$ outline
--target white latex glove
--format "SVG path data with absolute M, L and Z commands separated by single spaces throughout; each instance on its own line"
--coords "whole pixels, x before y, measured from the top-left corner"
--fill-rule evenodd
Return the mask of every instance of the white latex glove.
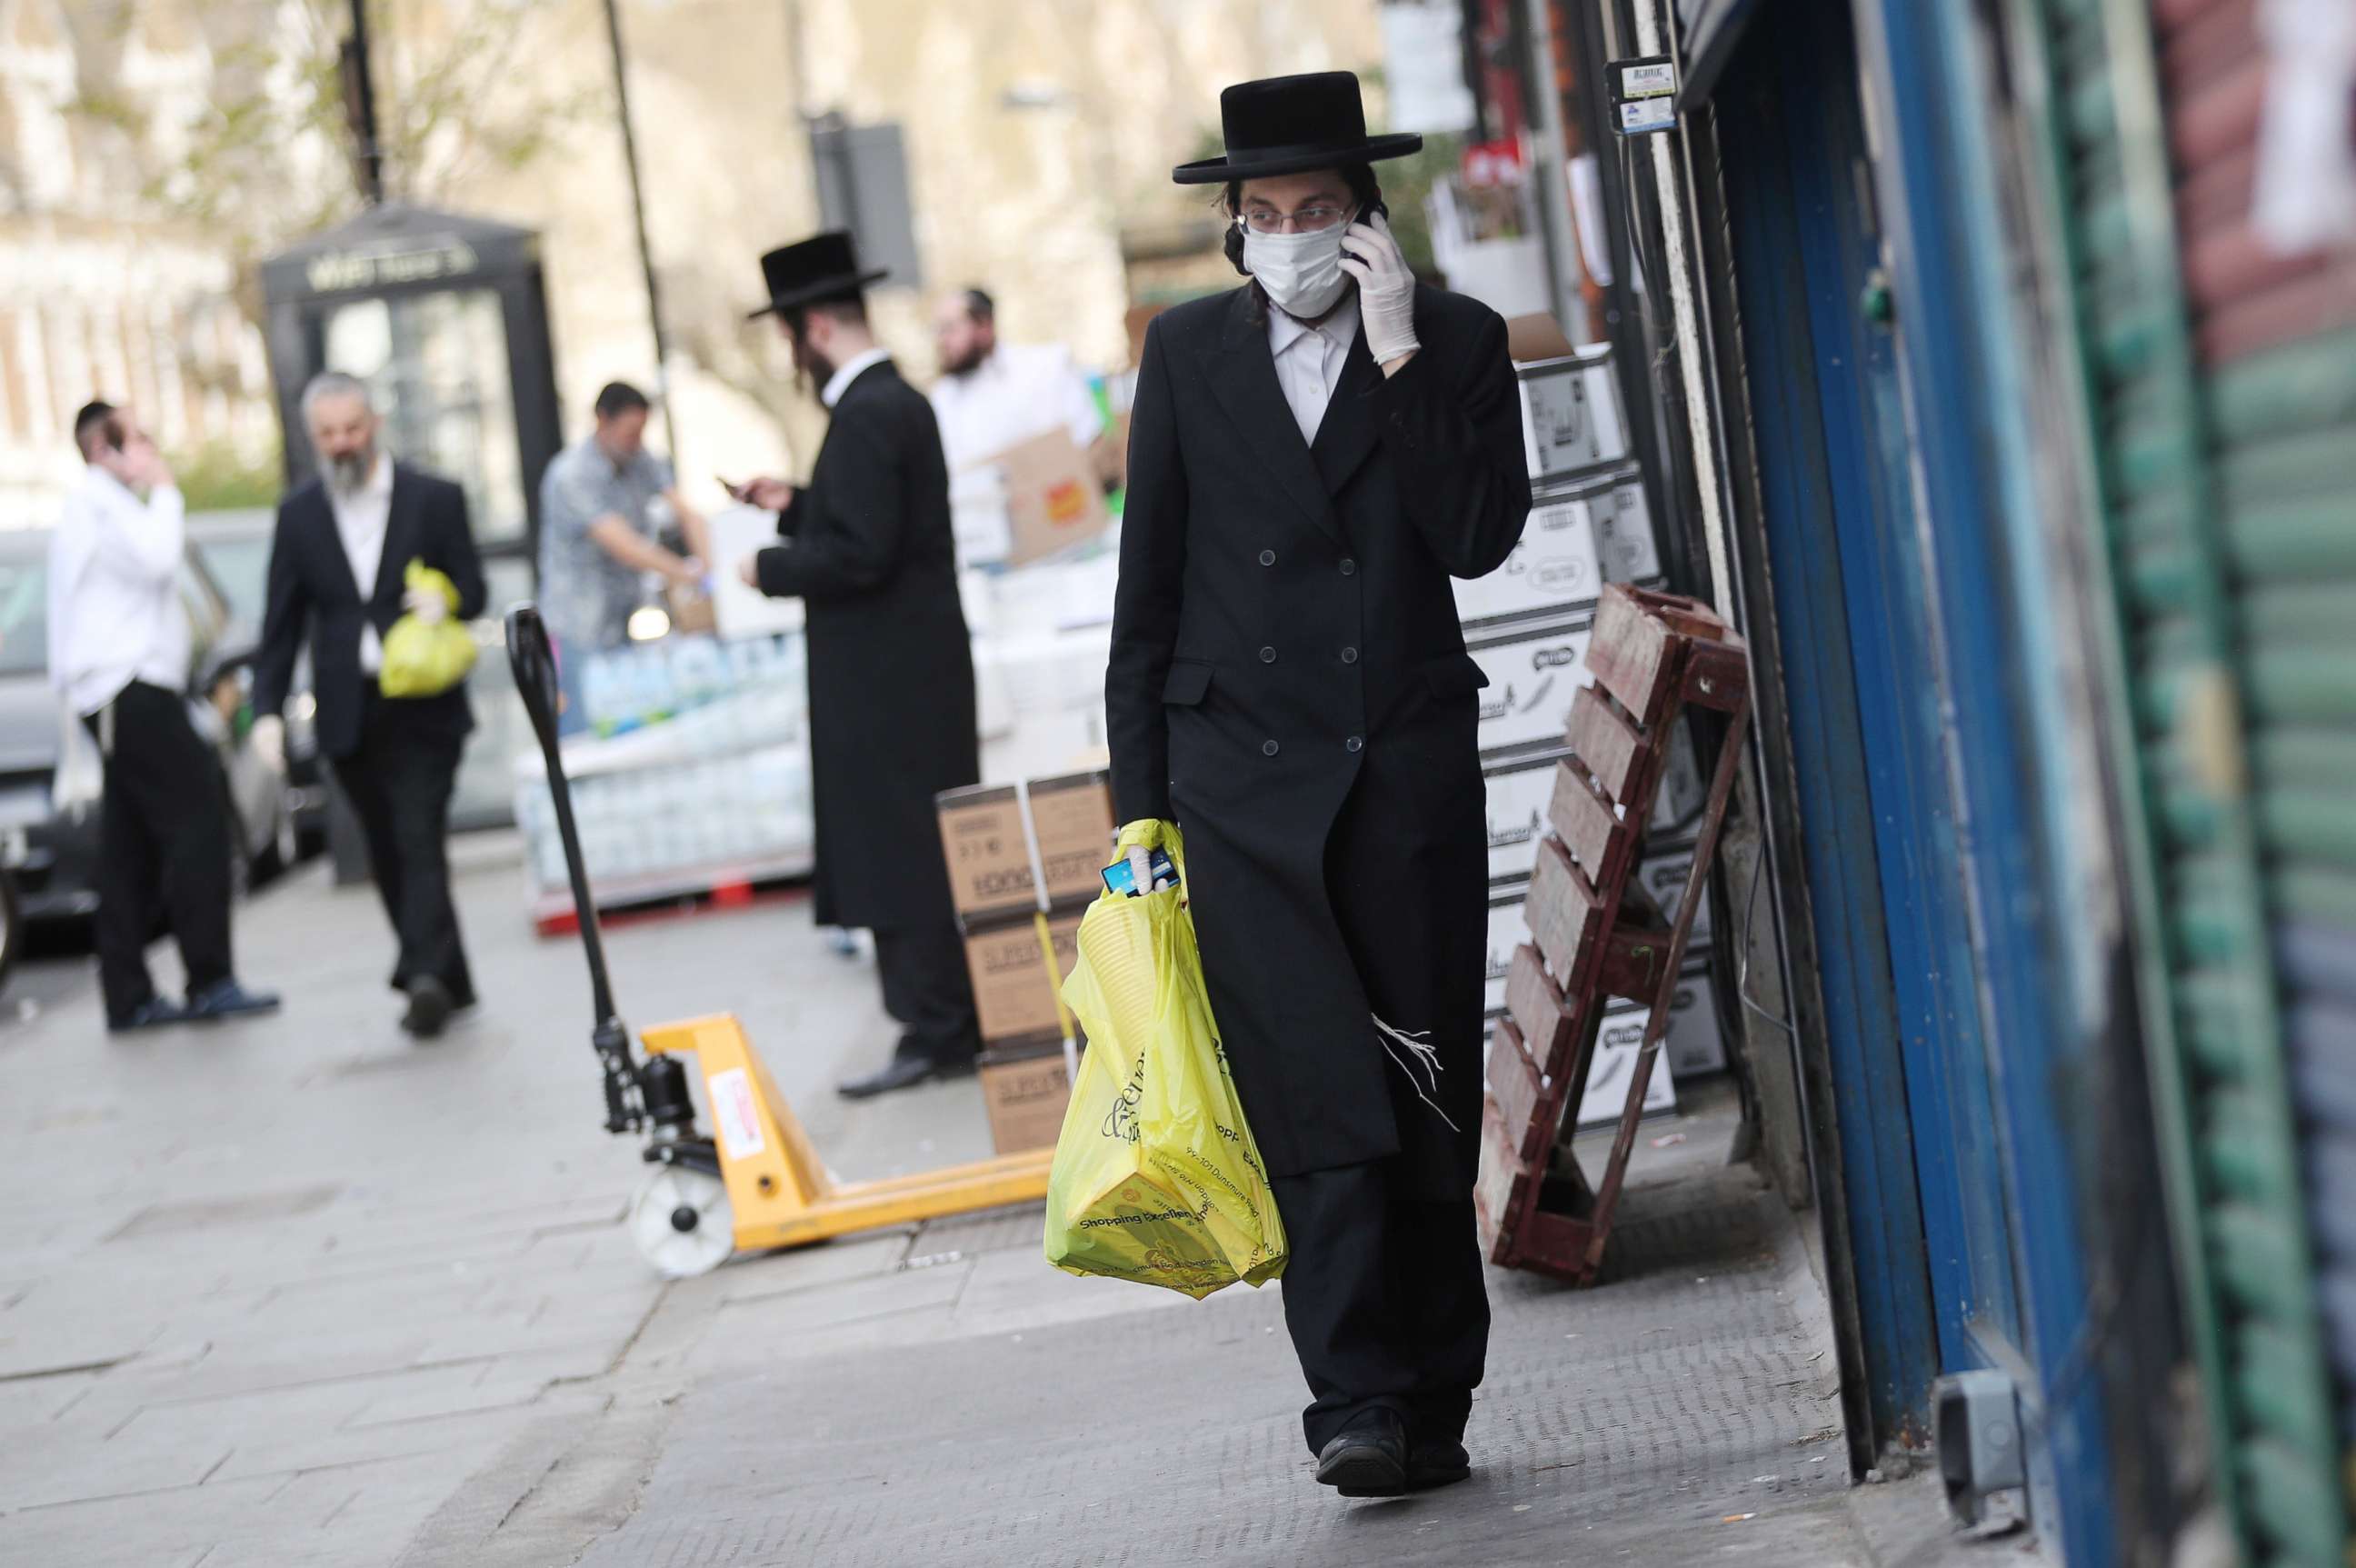
M 1357 280 L 1363 325 L 1372 358 L 1382 366 L 1419 349 L 1413 318 L 1415 280 L 1383 214 L 1375 211 L 1344 231 L 1342 268 Z
M 411 588 L 404 593 L 402 602 L 404 610 L 427 625 L 437 624 L 447 618 L 449 612 L 445 596 L 434 587 Z
M 1151 851 L 1141 845 L 1132 845 L 1125 854 L 1132 876 L 1133 896 L 1141 896 L 1152 888 L 1151 871 Z
M 280 715 L 269 714 L 255 718 L 249 736 L 249 741 L 256 756 L 272 772 L 283 775 L 285 768 L 284 721 Z

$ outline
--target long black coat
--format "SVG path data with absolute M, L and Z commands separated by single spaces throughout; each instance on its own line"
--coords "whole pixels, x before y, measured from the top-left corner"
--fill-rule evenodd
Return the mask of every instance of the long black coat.
M 365 687 L 359 661 L 362 620 L 374 624 L 380 639 L 402 613 L 405 566 L 414 558 L 448 575 L 459 596 L 457 618 L 469 620 L 482 614 L 486 589 L 463 490 L 450 480 L 395 463 L 387 526 L 372 593 L 361 600 L 323 481 L 316 477 L 281 499 L 269 565 L 264 628 L 253 671 L 255 713 L 279 714 L 286 699 L 301 644 L 311 642 L 316 733 L 320 751 L 331 759 L 348 757 L 359 747 Z M 435 696 L 403 700 L 404 708 L 422 724 L 462 738 L 474 724 L 464 682 Z
M 1130 467 L 1106 703 L 1119 818 L 1174 817 L 1185 835 L 1192 905 L 1213 1013 L 1263 1158 L 1280 1176 L 1395 1155 L 1430 1196 L 1463 1196 L 1477 1160 L 1485 939 L 1485 819 L 1476 738 L 1481 670 L 1464 651 L 1449 577 L 1485 575 L 1511 552 L 1530 507 L 1516 393 L 1502 319 L 1476 301 L 1425 288 L 1415 298 L 1419 353 L 1387 380 L 1358 337 L 1312 444 L 1303 442 L 1277 380 L 1261 309 L 1249 287 L 1168 311 L 1149 330 L 1131 422 Z M 1376 1029 L 1376 1017 L 1436 1047 L 1437 1079 Z
M 817 833 L 815 918 L 821 923 L 892 931 L 943 925 L 954 917 L 933 800 L 937 791 L 978 782 L 980 771 L 970 642 L 958 592 L 945 458 L 932 406 L 885 360 L 859 374 L 839 399 L 808 486 L 780 517 L 779 532 L 789 542 L 759 552 L 756 570 L 763 593 L 805 598 L 811 745 Z

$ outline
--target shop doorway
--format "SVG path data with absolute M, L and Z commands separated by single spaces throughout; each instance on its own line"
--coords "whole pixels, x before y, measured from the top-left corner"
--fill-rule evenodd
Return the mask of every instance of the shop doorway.
M 1773 597 L 1780 630 L 1809 899 L 1815 913 L 1847 1208 L 1877 1444 L 1921 1437 L 1930 1382 L 1941 1369 L 1995 1365 L 2028 1380 L 2017 1255 L 1947 739 L 1954 693 L 1944 675 L 1899 340 L 1858 79 L 1858 48 L 1846 6 L 1784 6 L 1773 27 L 1751 28 L 1714 90 Z

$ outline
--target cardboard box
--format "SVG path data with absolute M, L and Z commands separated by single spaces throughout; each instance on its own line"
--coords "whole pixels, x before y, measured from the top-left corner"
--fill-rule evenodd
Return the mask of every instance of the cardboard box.
M 1655 1084 L 1664 1079 L 1687 1079 L 1724 1069 L 1729 1065 L 1706 959 L 1689 958 L 1680 975 L 1655 1075 Z M 1588 1096 L 1581 1108 L 1581 1124 L 1616 1117 L 1626 1083 L 1623 1071 L 1615 1094 L 1600 1098 L 1595 1091 L 1604 1071 L 1604 1052 L 1608 1046 L 1622 1058 L 1631 1057 L 1641 1041 L 1647 1010 L 1633 1004 L 1608 1010 L 1600 1029 L 1596 1062 L 1590 1072 Z M 1648 1113 L 1673 1106 L 1675 1101 L 1649 1084 L 1644 1106 Z
M 961 918 L 1036 908 L 1039 898 L 1023 828 L 1023 792 L 1014 785 L 981 785 L 943 792 L 937 798 L 944 851 L 951 879 L 954 907 Z M 1114 827 L 1108 774 L 1096 771 L 1035 780 L 1028 788 L 1028 800 L 1049 903 L 1093 897 L 1102 889 L 1098 875 L 1110 858 Z
M 1629 455 L 1628 432 L 1608 350 L 1598 349 L 1517 367 L 1529 475 L 1537 481 L 1566 478 L 1605 465 L 1622 463 Z
M 1614 499 L 1611 489 L 1589 486 L 1538 494 L 1515 550 L 1496 570 L 1478 579 L 1456 580 L 1453 585 L 1460 620 L 1468 627 L 1555 618 L 1595 604 L 1605 578 L 1599 559 L 1599 513 L 1609 516 Z
M 1583 1128 L 1615 1123 L 1622 1113 L 1632 1073 L 1644 1031 L 1646 1014 L 1639 1012 L 1605 1015 L 1590 1063 L 1586 1087 L 1576 1113 L 1578 1125 Z M 1643 1113 L 1648 1116 L 1674 1110 L 1676 1101 L 1673 1072 L 1665 1042 L 1662 1053 L 1656 1058 L 1643 1100 Z
M 1512 317 L 1506 320 L 1509 357 L 1516 365 L 1569 357 L 1576 352 L 1558 322 L 1549 313 L 1537 312 Z
M 1637 872 L 1637 880 L 1660 908 L 1665 918 L 1675 921 L 1695 854 L 1695 844 L 1688 843 L 1655 848 L 1648 843 Z M 1695 914 L 1688 942 L 1688 956 L 1706 954 L 1711 928 L 1708 889 L 1706 880 Z
M 692 588 L 674 584 L 665 589 L 666 607 L 672 630 L 677 633 L 707 634 L 716 632 L 717 622 L 713 598 L 699 588 Z
M 1070 1082 L 1065 1059 L 1059 1047 L 1050 1050 L 984 1053 L 977 1070 L 996 1153 L 1001 1155 L 1051 1147 L 1056 1143 L 1070 1096 Z
M 1558 747 L 1494 764 L 1484 769 L 1490 881 L 1494 884 L 1528 880 L 1534 872 L 1537 845 L 1547 833 L 1547 810 L 1555 785 L 1557 763 L 1568 751 Z
M 1608 498 L 1591 499 L 1590 505 L 1596 530 L 1597 550 L 1604 583 L 1647 582 L 1660 575 L 1659 553 L 1641 475 L 1633 470 L 1614 479 Z
M 1489 685 L 1480 693 L 1479 747 L 1484 757 L 1514 748 L 1561 745 L 1574 693 L 1592 679 L 1583 663 L 1593 618 L 1584 613 L 1571 621 L 1539 627 L 1505 628 L 1468 639 L 1467 650 L 1488 676 Z
M 1664 1056 L 1675 1078 L 1685 1079 L 1724 1069 L 1729 1062 L 1706 959 L 1690 959 L 1682 973 L 1673 1004 L 1671 1020 L 1664 1043 Z
M 1057 428 L 1008 448 L 989 460 L 1004 477 L 1009 543 L 1005 560 L 1019 565 L 1095 538 L 1105 531 L 1108 519 L 1100 481 L 1088 455 L 1074 443 L 1068 431 Z
M 1061 1042 L 1063 1026 L 1057 1005 L 1058 990 L 1076 961 L 1076 935 L 1084 906 L 1050 915 L 1048 927 L 1056 968 L 1051 972 L 1042 952 L 1033 915 L 1012 915 L 969 930 L 965 940 L 966 959 L 973 987 L 981 1035 L 986 1044 Z

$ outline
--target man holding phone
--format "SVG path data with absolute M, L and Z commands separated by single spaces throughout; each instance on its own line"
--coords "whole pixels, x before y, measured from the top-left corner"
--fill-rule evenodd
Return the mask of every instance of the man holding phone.
M 819 924 L 873 930 L 886 1010 L 905 1029 L 891 1063 L 838 1088 L 846 1098 L 862 1098 L 969 1069 L 980 1045 L 975 1006 L 937 826 L 935 795 L 980 779 L 971 647 L 957 587 L 946 462 L 933 407 L 905 381 L 869 328 L 862 290 L 884 274 L 860 269 L 851 235 L 837 231 L 768 252 L 761 259 L 771 303 L 754 316 L 776 315 L 804 383 L 815 387 L 832 417 L 806 489 L 766 478 L 731 487 L 735 499 L 777 512 L 780 542 L 744 559 L 743 579 L 766 595 L 803 598 L 816 830 L 815 918 Z
M 1419 136 L 1368 134 L 1355 76 L 1333 71 L 1241 83 L 1221 95 L 1225 155 L 1173 170 L 1178 184 L 1224 186 L 1228 253 L 1244 286 L 1168 310 L 1148 330 L 1131 417 L 1130 475 L 1106 699 L 1116 808 L 1140 884 L 1170 822 L 1183 830 L 1188 886 L 1209 1003 L 1287 1231 L 1284 1313 L 1312 1395 L 1303 1427 L 1321 1482 L 1351 1498 L 1447 1484 L 1470 1473 L 1464 1432 L 1483 1365 L 1489 1317 L 1472 1197 L 1482 1108 L 1486 827 L 1477 744 L 1479 666 L 1465 653 L 1450 579 L 1491 572 L 1514 548 L 1530 507 L 1516 389 L 1503 320 L 1484 305 L 1418 284 L 1391 235 L 1372 164 L 1417 150 Z
M 75 439 L 87 466 L 82 480 L 68 496 L 50 544 L 48 568 L 48 666 L 52 685 L 97 742 L 103 759 L 95 938 L 107 1026 L 118 1033 L 186 1021 L 247 1015 L 276 1010 L 276 995 L 247 992 L 233 976 L 230 934 L 230 818 L 220 761 L 189 722 L 185 693 L 190 672 L 191 638 L 178 587 L 185 550 L 184 505 L 168 467 L 131 413 L 94 401 L 75 416 Z M 144 954 L 159 901 L 187 976 L 185 1005 L 159 995 Z

